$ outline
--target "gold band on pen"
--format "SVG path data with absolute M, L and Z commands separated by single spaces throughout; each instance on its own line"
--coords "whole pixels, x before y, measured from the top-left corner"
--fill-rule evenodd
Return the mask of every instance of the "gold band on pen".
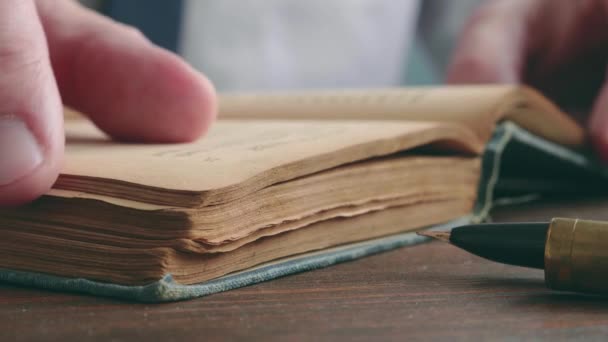
M 545 247 L 545 280 L 548 287 L 557 290 L 598 293 L 608 294 L 608 223 L 604 222 L 574 219 L 554 218 L 550 224 Z

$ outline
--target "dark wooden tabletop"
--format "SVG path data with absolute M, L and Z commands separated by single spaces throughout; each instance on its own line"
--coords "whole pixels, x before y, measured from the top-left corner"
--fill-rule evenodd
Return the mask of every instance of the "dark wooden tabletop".
M 156 305 L 129 303 L 108 299 L 49 292 L 0 285 L 0 336 L 5 340 L 73 340 L 85 338 L 116 341 L 253 339 L 270 340 L 437 340 L 561 339 L 605 340 L 608 333 L 608 299 L 579 295 L 552 292 L 544 288 L 542 271 L 499 265 L 472 256 L 445 244 L 435 242 L 397 250 L 357 261 L 190 301 Z M 608 199 L 587 199 L 583 200 L 554 200 L 499 209 L 493 214 L 496 221 L 523 220 L 540 220 L 561 216 L 608 220 Z

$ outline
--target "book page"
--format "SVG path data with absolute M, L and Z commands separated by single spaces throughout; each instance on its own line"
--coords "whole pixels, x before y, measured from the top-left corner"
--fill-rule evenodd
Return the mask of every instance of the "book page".
M 544 138 L 564 145 L 577 146 L 584 143 L 584 134 L 579 126 L 556 107 L 533 90 L 525 87 L 505 85 L 479 85 L 469 86 L 421 87 L 365 90 L 343 90 L 311 91 L 247 94 L 228 94 L 220 96 L 220 118 L 226 119 L 241 118 L 257 119 L 265 118 L 316 119 L 385 120 L 394 120 L 456 122 L 467 125 L 484 141 L 490 137 L 496 122 L 502 119 L 509 119 Z
M 479 154 L 484 146 L 469 129 L 460 125 L 431 122 L 349 121 L 319 121 L 241 120 L 221 121 L 215 124 L 207 136 L 194 143 L 184 144 L 125 144 L 111 141 L 85 120 L 66 121 L 67 146 L 66 151 L 66 163 L 57 185 L 59 189 L 80 190 L 76 188 L 62 187 L 70 179 L 78 181 L 83 180 L 106 179 L 108 184 L 124 183 L 137 184 L 157 189 L 169 189 L 187 192 L 197 192 L 227 187 L 248 180 L 261 187 L 264 182 L 276 182 L 316 172 L 355 161 L 394 153 L 427 144 L 440 143 L 444 149 L 471 154 Z

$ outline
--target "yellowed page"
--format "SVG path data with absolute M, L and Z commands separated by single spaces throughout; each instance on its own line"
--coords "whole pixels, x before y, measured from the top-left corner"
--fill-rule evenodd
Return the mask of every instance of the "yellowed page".
M 64 119 L 67 121 L 75 120 L 79 120 L 84 119 L 84 118 L 83 114 L 70 108 L 66 107 L 64 107 Z
M 376 156 L 385 155 L 432 143 L 441 143 L 445 148 L 470 154 L 479 153 L 484 146 L 469 129 L 459 125 L 433 122 L 343 121 L 275 121 L 259 120 L 247 121 L 239 120 L 218 122 L 207 137 L 190 144 L 166 145 L 124 144 L 110 141 L 86 120 L 66 122 L 67 142 L 66 163 L 56 187 L 68 190 L 82 190 L 77 187 L 95 180 L 106 179 L 107 185 L 89 187 L 92 193 L 109 194 L 103 191 L 120 183 L 136 184 L 154 189 L 166 189 L 188 193 L 206 191 L 234 187 L 247 180 L 254 188 L 316 172 L 343 164 Z M 143 191 L 128 190 L 118 197 L 130 199 L 129 194 L 140 196 Z
M 350 90 L 307 91 L 258 94 L 223 94 L 220 99 L 220 117 L 225 119 L 244 118 L 258 119 L 263 118 L 379 120 L 435 121 L 462 123 L 472 128 L 484 142 L 489 138 L 497 121 L 504 118 L 512 120 L 542 137 L 564 145 L 576 146 L 584 143 L 584 134 L 579 126 L 556 107 L 533 90 L 525 87 L 504 85 L 481 85 L 477 86 L 459 86 Z

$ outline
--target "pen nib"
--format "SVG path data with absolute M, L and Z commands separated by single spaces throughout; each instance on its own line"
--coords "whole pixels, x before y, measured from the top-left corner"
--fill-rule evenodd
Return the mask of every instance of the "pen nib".
M 449 243 L 450 241 L 450 232 L 446 231 L 422 231 L 424 232 L 419 232 L 417 233 L 418 235 L 430 237 L 441 241 Z

